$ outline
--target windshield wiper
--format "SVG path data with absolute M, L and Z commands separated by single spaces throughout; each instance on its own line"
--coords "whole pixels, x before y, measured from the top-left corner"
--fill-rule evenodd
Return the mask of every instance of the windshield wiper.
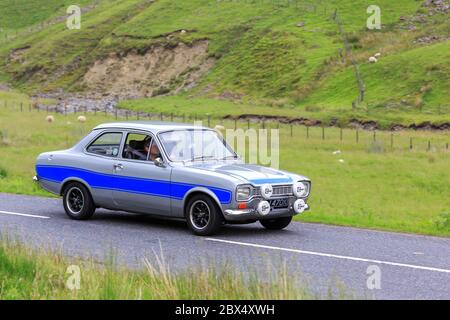
M 213 156 L 198 156 L 193 158 L 192 157 L 191 161 L 200 160 L 212 159 L 215 157 Z
M 233 159 L 237 159 L 239 158 L 235 155 L 228 155 L 230 156 L 226 156 L 220 159 L 221 160 L 231 159 L 229 158 Z

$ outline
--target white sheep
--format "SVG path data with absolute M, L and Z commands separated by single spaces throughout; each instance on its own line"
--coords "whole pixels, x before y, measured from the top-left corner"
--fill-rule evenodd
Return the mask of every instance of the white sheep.
M 373 56 L 378 59 L 381 57 L 381 53 L 379 52 L 378 52 Z
M 50 115 L 48 115 L 45 120 L 49 123 L 51 123 L 55 121 L 55 120 L 54 116 Z
M 81 115 L 79 117 L 78 115 L 77 121 L 81 123 L 85 123 L 86 121 L 86 117 Z
M 341 151 L 339 150 L 337 150 L 333 152 L 333 155 L 336 155 L 341 154 Z
M 369 62 L 372 63 L 376 63 L 378 61 L 377 58 L 372 56 L 373 57 L 369 57 Z

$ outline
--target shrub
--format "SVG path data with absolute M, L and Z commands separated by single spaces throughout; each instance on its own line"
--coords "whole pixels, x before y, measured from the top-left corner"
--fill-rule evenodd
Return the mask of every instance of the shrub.
M 0 179 L 6 178 L 8 174 L 6 170 L 7 169 L 5 169 L 1 167 L 0 168 Z
M 450 231 L 450 212 L 443 212 L 434 219 L 434 223 L 437 229 L 441 230 L 445 230 Z

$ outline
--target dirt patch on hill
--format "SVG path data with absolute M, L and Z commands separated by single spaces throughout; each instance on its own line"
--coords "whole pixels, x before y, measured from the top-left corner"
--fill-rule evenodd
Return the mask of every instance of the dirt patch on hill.
M 11 51 L 9 55 L 9 61 L 12 62 L 23 62 L 23 55 L 32 47 L 28 46 L 23 47 L 17 48 Z
M 149 97 L 178 92 L 183 89 L 194 87 L 200 77 L 206 73 L 214 64 L 214 59 L 208 56 L 208 43 L 205 39 L 189 45 L 180 43 L 175 46 L 166 46 L 158 45 L 151 48 L 143 54 L 133 51 L 123 56 L 116 54 L 110 54 L 107 58 L 95 62 L 84 76 L 84 82 L 89 91 L 101 92 L 105 94 L 118 95 L 124 97 Z

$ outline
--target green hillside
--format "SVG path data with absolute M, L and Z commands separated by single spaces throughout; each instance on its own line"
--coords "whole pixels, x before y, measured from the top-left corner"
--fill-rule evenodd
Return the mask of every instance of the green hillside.
M 29 93 L 63 89 L 69 92 L 92 92 L 123 96 L 127 89 L 131 96 L 145 99 L 122 102 L 121 106 L 147 111 L 165 112 L 174 108 L 173 101 L 180 105 L 209 104 L 203 111 L 220 116 L 255 112 L 274 109 L 274 114 L 323 120 L 327 123 L 336 117 L 345 123 L 353 118 L 378 120 L 385 127 L 393 123 L 408 124 L 424 120 L 439 123 L 450 121 L 450 105 L 447 98 L 450 91 L 450 20 L 447 12 L 441 6 L 418 0 L 380 0 L 376 3 L 381 9 L 382 30 L 366 29 L 367 8 L 372 2 L 359 0 L 323 1 L 281 0 L 277 1 L 255 0 L 238 1 L 194 0 L 185 1 L 165 0 L 103 0 L 82 15 L 81 30 L 67 30 L 64 21 L 49 24 L 41 30 L 31 31 L 13 39 L 0 41 L 0 79 Z M 1 13 L 0 24 L 4 30 L 21 29 L 44 22 L 64 13 L 65 1 L 47 1 L 43 8 L 35 8 L 40 1 L 22 1 L 0 0 Z M 365 87 L 365 99 L 352 110 L 352 104 L 359 95 L 353 62 L 357 64 Z M 377 63 L 369 63 L 367 59 L 378 52 L 382 54 Z M 336 12 L 345 34 L 339 33 Z M 85 8 L 94 1 L 81 1 L 79 5 Z M 145 69 L 155 63 L 159 66 L 145 73 Z M 347 41 L 352 51 L 345 50 L 343 38 Z

